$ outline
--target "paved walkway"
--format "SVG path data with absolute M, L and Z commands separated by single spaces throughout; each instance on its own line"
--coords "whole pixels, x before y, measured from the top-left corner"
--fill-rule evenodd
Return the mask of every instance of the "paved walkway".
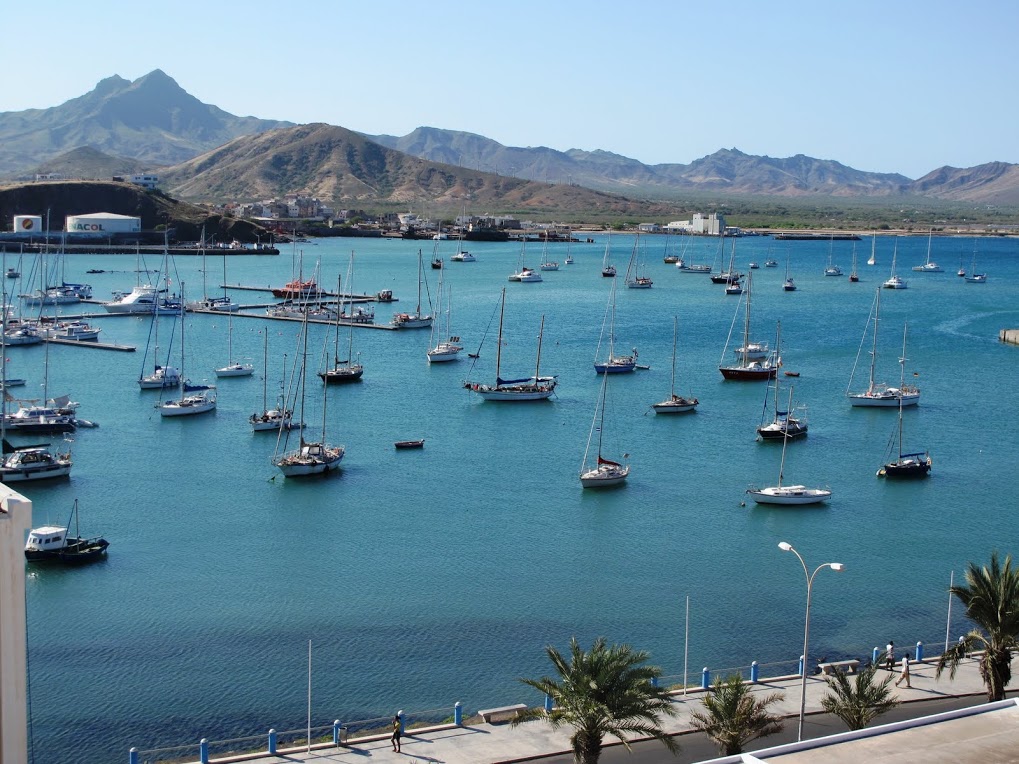
M 257 764 L 278 764 L 282 761 L 288 762 L 386 764 L 397 762 L 433 762 L 437 764 L 496 764 L 521 761 L 569 751 L 570 729 L 552 731 L 545 721 L 533 721 L 514 728 L 507 723 L 481 724 L 459 727 L 443 726 L 410 731 L 402 738 L 402 753 L 393 752 L 389 738 L 350 739 L 346 746 L 279 750 L 279 755 L 240 759 Z M 949 679 L 947 670 L 940 679 L 935 679 L 935 663 L 914 663 L 911 667 L 911 690 L 902 686 L 892 689 L 901 701 L 909 702 L 970 695 L 982 695 L 985 691 L 979 674 L 976 660 L 968 659 L 961 664 L 954 680 Z M 773 709 L 787 718 L 786 725 L 795 728 L 799 711 L 801 678 L 783 677 L 775 679 L 763 679 L 754 690 L 763 693 L 781 692 L 785 696 Z M 691 730 L 690 713 L 701 708 L 702 690 L 674 697 L 678 712 L 676 716 L 665 721 L 664 728 L 673 734 Z M 820 675 L 807 678 L 806 711 L 807 715 L 821 711 L 820 700 L 825 693 L 826 683 Z M 1013 664 L 1013 674 L 1019 674 L 1019 658 Z M 212 758 L 213 762 L 228 760 Z

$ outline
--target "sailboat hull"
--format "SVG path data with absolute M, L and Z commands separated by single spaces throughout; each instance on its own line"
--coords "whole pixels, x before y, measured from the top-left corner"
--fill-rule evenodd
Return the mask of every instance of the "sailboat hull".
M 866 392 L 848 396 L 852 407 L 893 407 L 918 405 L 920 397 L 919 391 L 913 392 L 900 392 L 896 389 L 891 388 L 883 391 Z
M 163 403 L 159 409 L 161 417 L 176 417 L 202 414 L 215 410 L 216 406 L 216 399 L 203 396 L 187 396 L 183 398 Z
M 332 447 L 321 444 L 305 444 L 298 450 L 285 454 L 274 462 L 285 477 L 300 477 L 326 473 L 339 468 L 345 451 L 342 446 Z
M 725 380 L 742 381 L 765 381 L 775 378 L 777 371 L 776 367 L 763 366 L 759 364 L 754 364 L 747 366 L 720 367 L 718 368 Z
M 694 411 L 699 403 L 698 399 L 689 399 L 676 396 L 672 399 L 657 403 L 652 406 L 656 414 L 670 414 L 685 413 Z
M 318 375 L 327 384 L 340 384 L 359 381 L 363 375 L 363 366 L 359 365 L 352 365 L 333 368 L 323 372 L 319 372 Z
M 760 489 L 751 489 L 746 491 L 757 504 L 786 505 L 806 505 L 823 503 L 831 497 L 832 492 L 825 489 L 810 489 L 803 486 L 779 486 Z
M 630 469 L 629 466 L 621 467 L 614 465 L 607 465 L 603 464 L 593 470 L 586 471 L 580 475 L 580 480 L 583 488 L 599 488 L 616 486 L 624 483 L 628 477 Z
M 553 395 L 555 387 L 554 383 L 491 386 L 479 384 L 472 384 L 467 387 L 477 393 L 483 400 L 500 402 L 531 401 L 546 400 Z
M 902 457 L 895 461 L 884 465 L 876 474 L 881 477 L 896 478 L 923 478 L 928 476 L 932 465 L 932 460 L 926 454 L 921 456 Z
M 231 377 L 248 376 L 253 374 L 253 366 L 246 364 L 235 364 L 215 370 L 216 377 Z

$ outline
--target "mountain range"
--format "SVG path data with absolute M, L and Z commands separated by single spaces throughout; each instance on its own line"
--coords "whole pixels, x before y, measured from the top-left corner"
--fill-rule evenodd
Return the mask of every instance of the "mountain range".
M 833 161 L 798 155 L 786 158 L 748 155 L 736 149 L 723 149 L 688 164 L 646 164 L 611 152 L 509 147 L 479 135 L 423 126 L 404 136 L 358 134 L 344 128 L 322 124 L 303 125 L 234 115 L 195 99 L 162 71 L 156 70 L 132 82 L 115 75 L 101 81 L 93 91 L 53 108 L 0 113 L 0 175 L 14 177 L 50 171 L 83 178 L 157 170 L 165 190 L 184 199 L 207 201 L 252 200 L 293 193 L 307 193 L 339 204 L 370 201 L 404 205 L 432 202 L 446 206 L 462 204 L 547 209 L 568 208 L 626 212 L 638 204 L 630 199 L 668 200 L 699 193 L 786 197 L 826 196 L 841 199 L 914 197 L 991 205 L 1019 205 L 1019 165 L 996 162 L 970 168 L 941 167 L 916 180 L 898 174 L 863 172 Z

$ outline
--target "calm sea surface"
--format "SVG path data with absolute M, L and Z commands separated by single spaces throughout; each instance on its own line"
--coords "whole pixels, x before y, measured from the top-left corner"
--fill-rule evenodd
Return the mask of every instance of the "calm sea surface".
M 592 369 L 611 283 L 600 276 L 605 237 L 571 247 L 576 261 L 534 284 L 506 283 L 519 262 L 520 244 L 472 244 L 477 263 L 448 263 L 456 242 L 440 242 L 453 331 L 473 353 L 491 325 L 479 362 L 427 365 L 428 331 L 355 330 L 354 347 L 366 368 L 363 383 L 328 389 L 328 440 L 347 446 L 342 470 L 322 479 L 284 480 L 270 464 L 276 443 L 272 433 L 251 433 L 246 416 L 262 407 L 262 332 L 269 331 L 271 398 L 298 353 L 298 324 L 239 317 L 233 321 L 233 355 L 256 364 L 255 377 L 219 380 L 219 411 L 204 417 L 162 420 L 153 408 L 159 392 L 138 390 L 150 319 L 97 316 L 104 341 L 138 346 L 134 354 L 53 345 L 49 351 L 49 395 L 69 393 L 100 427 L 75 434 L 71 480 L 24 487 L 35 506 L 34 525 L 64 521 L 78 498 L 84 533 L 103 533 L 111 542 L 108 561 L 78 570 L 30 568 L 28 591 L 32 741 L 37 761 L 114 761 L 142 749 L 303 727 L 305 722 L 308 640 L 313 642 L 313 724 L 464 704 L 468 712 L 491 704 L 541 701 L 516 679 L 548 672 L 543 646 L 603 636 L 648 650 L 674 682 L 683 679 L 685 597 L 690 596 L 689 671 L 793 660 L 801 651 L 806 580 L 797 559 L 776 547 L 789 540 L 812 566 L 843 561 L 845 572 L 822 571 L 815 581 L 811 630 L 813 655 L 866 654 L 876 644 L 944 643 L 949 575 L 997 550 L 1015 553 L 1019 348 L 998 343 L 998 329 L 1019 327 L 1019 241 L 1001 239 L 935 238 L 932 255 L 944 274 L 912 273 L 926 255 L 927 237 L 898 239 L 898 269 L 910 288 L 883 292 L 877 368 L 879 380 L 897 383 L 904 322 L 909 324 L 906 374 L 922 388 L 921 404 L 904 414 L 905 450 L 931 450 L 934 470 L 927 481 L 894 484 L 875 477 L 896 434 L 896 410 L 851 409 L 845 395 L 877 286 L 890 275 L 894 239 L 877 239 L 877 266 L 865 266 L 872 242 L 856 242 L 861 282 L 822 276 L 829 254 L 849 274 L 854 242 L 781 242 L 765 237 L 736 240 L 736 263 L 755 261 L 752 336 L 772 342 L 780 319 L 784 368 L 802 376 L 780 380 L 809 411 L 810 436 L 788 448 L 784 481 L 832 488 L 831 504 L 816 508 L 766 509 L 743 503 L 747 486 L 775 484 L 782 445 L 754 440 L 765 406 L 765 384 L 724 382 L 717 370 L 739 300 L 707 280 L 662 263 L 665 237 L 641 239 L 652 290 L 628 290 L 621 283 L 634 238 L 612 236 L 612 260 L 618 265 L 617 351 L 637 347 L 650 370 L 611 378 L 604 431 L 606 455 L 629 454 L 633 472 L 625 488 L 583 492 L 577 479 L 601 382 Z M 416 303 L 418 245 L 429 261 L 434 243 L 340 239 L 303 245 L 303 272 L 329 288 L 345 272 L 355 247 L 354 291 L 393 290 L 400 302 L 376 307 L 379 323 Z M 464 378 L 493 381 L 499 293 L 507 287 L 502 376 L 533 373 L 539 323 L 545 317 L 541 372 L 559 375 L 558 395 L 549 403 L 485 404 L 461 386 Z M 187 315 L 185 375 L 198 382 L 227 361 L 227 317 Z M 134 256 L 68 257 L 66 280 L 89 280 L 100 299 L 136 283 Z M 297 256 L 287 251 L 278 257 L 230 256 L 225 280 L 233 285 L 278 286 L 295 275 Z M 222 258 L 176 257 L 173 288 L 184 282 L 189 299 L 222 284 Z M 702 401 L 692 416 L 656 417 L 648 407 L 669 395 L 674 315 L 680 326 L 677 389 Z M 24 396 L 42 396 L 46 349 L 8 347 L 8 375 L 27 378 Z M 688 261 L 711 262 L 718 254 L 717 239 L 676 239 Z M 333 351 L 330 326 L 311 328 L 311 367 Z M 317 435 L 323 402 L 317 377 L 309 385 L 306 419 Z M 988 283 L 968 284 L 954 273 L 975 255 Z M 394 440 L 427 438 L 421 451 L 395 451 Z M 269 294 L 235 291 L 243 304 L 268 303 Z M 175 319 L 161 318 L 160 341 L 164 354 Z M 781 287 L 787 265 L 801 289 L 787 294 Z M 428 292 L 435 301 L 438 271 L 427 270 Z M 525 259 L 536 268 L 542 246 L 531 244 Z M 866 386 L 866 351 L 853 388 Z M 555 245 L 548 257 L 563 261 L 567 245 Z M 965 626 L 954 613 L 953 639 Z

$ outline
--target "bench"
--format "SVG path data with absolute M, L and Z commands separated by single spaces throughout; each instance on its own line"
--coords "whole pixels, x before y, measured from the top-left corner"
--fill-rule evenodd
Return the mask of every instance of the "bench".
M 824 675 L 832 675 L 835 671 L 840 670 L 850 674 L 854 674 L 861 661 L 854 659 L 846 660 L 833 662 L 819 663 L 818 666 Z
M 485 723 L 492 723 L 494 717 L 507 718 L 515 718 L 521 712 L 527 710 L 527 704 L 522 703 L 502 707 L 487 709 L 477 711 Z

